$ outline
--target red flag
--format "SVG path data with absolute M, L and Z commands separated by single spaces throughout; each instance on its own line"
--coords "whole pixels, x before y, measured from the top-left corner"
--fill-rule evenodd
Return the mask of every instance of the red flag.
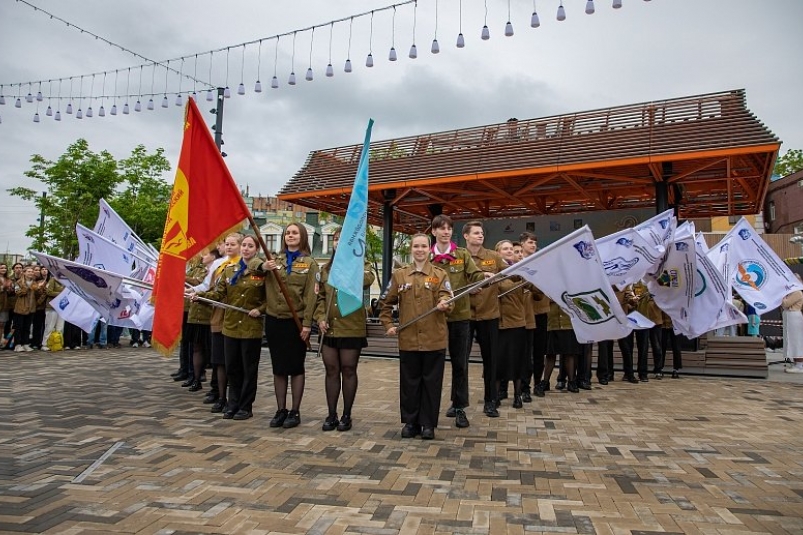
M 184 134 L 180 156 L 165 225 L 153 293 L 155 308 L 152 338 L 155 348 L 165 355 L 169 355 L 178 344 L 181 332 L 186 262 L 229 233 L 240 229 L 243 221 L 250 215 L 241 195 L 232 178 L 194 101 L 190 97 L 187 104 L 184 125 Z

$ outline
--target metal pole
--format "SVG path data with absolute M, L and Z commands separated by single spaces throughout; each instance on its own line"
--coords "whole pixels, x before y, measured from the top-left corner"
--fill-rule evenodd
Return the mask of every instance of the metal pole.
M 216 118 L 215 127 L 215 143 L 218 150 L 222 152 L 222 131 L 223 119 L 224 97 L 224 88 L 218 86 L 217 91 Z
M 395 189 L 383 191 L 384 196 L 383 213 L 383 225 L 382 284 L 383 292 L 390 280 L 393 269 L 393 206 L 392 202 L 395 197 Z

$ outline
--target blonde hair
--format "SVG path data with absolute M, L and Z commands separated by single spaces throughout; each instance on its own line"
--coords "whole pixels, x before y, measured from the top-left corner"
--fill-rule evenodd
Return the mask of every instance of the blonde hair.
M 503 244 L 506 243 L 510 243 L 512 247 L 513 246 L 513 242 L 512 241 L 507 239 L 503 239 L 503 240 L 498 241 L 495 246 L 495 251 L 498 252 Z

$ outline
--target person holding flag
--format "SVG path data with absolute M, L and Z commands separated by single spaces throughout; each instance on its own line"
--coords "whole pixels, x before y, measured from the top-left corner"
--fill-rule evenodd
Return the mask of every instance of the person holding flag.
M 319 272 L 318 264 L 311 255 L 308 234 L 305 226 L 299 223 L 291 223 L 283 230 L 282 251 L 272 259 L 264 261 L 259 268 L 262 274 L 274 271 L 277 276 L 263 277 L 267 299 L 263 310 L 266 314 L 265 331 L 270 352 L 277 411 L 269 427 L 293 428 L 301 424 L 300 407 L 305 387 L 305 361 L 307 345 L 310 335 L 318 288 L 317 276 Z M 285 283 L 292 306 L 297 312 L 302 321 L 302 329 L 299 333 L 289 305 L 280 291 L 278 278 Z M 292 389 L 292 408 L 288 411 L 286 407 L 288 382 Z
M 366 313 L 365 307 L 361 306 L 349 313 L 343 313 L 338 302 L 338 289 L 328 283 L 341 233 L 339 229 L 333 234 L 334 252 L 329 261 L 322 268 L 320 274 L 320 288 L 318 294 L 314 317 L 323 336 L 321 353 L 326 370 L 325 389 L 329 413 L 322 426 L 322 431 L 349 431 L 352 426 L 351 412 L 356 395 L 358 384 L 357 368 L 361 351 L 367 344 Z M 370 264 L 366 262 L 363 269 L 362 288 L 369 288 L 376 278 L 370 268 Z M 337 407 L 341 389 L 343 394 L 343 416 L 338 420 Z

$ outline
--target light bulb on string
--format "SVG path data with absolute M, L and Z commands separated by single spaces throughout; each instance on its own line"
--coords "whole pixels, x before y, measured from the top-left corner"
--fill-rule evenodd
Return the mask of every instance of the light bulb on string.
M 431 50 L 430 48 L 432 54 L 438 54 L 440 51 L 440 49 L 437 38 L 438 20 L 438 0 L 435 0 L 435 30 L 433 40 L 431 46 Z
M 291 59 L 291 72 L 288 81 L 288 85 L 296 85 L 296 79 L 294 71 L 294 65 L 296 38 L 297 34 L 295 31 L 293 34 L 292 52 Z
M 312 57 L 313 53 L 314 37 L 315 28 L 313 25 L 311 32 L 310 42 L 309 57 L 309 63 L 308 68 L 305 75 L 305 81 L 313 81 Z
M 155 109 L 155 104 L 153 98 L 151 97 L 148 102 L 147 107 L 148 110 L 151 111 Z
M 271 89 L 279 89 L 279 81 L 277 76 L 278 50 L 279 38 L 277 35 L 275 47 L 274 64 L 274 72 L 273 76 L 271 80 Z
M 352 40 L 353 20 L 353 16 L 350 20 L 349 29 L 348 45 L 347 54 L 347 58 L 344 64 L 344 72 L 348 73 L 352 73 L 352 63 L 350 59 L 351 45 Z
M 54 116 L 55 121 L 61 121 L 61 114 L 59 110 L 57 110 Z
M 333 65 L 330 63 L 329 62 L 326 68 L 326 74 L 325 72 L 326 77 L 332 77 L 334 76 L 334 72 Z
M 142 108 L 141 101 L 138 99 L 135 104 L 134 109 L 135 112 L 141 112 L 142 110 Z
M 272 78 L 271 83 L 271 88 L 276 89 L 278 89 L 279 85 L 279 82 L 277 76 L 274 75 Z
M 440 48 L 437 39 L 433 39 L 433 41 L 431 47 L 431 53 L 433 54 L 437 54 L 440 52 Z
M 308 81 L 312 81 L 314 76 L 313 73 L 313 71 L 311 67 L 308 67 L 308 68 L 305 75 L 305 80 Z
M 595 10 L 594 4 L 593 0 L 587 0 L 585 9 L 585 13 L 591 15 L 589 14 L 594 14 Z
M 103 107 L 102 103 L 98 111 L 98 116 L 101 117 L 105 117 L 105 114 L 106 116 L 104 105 Z
M 212 89 L 211 88 L 207 90 L 206 95 L 206 101 L 210 102 L 214 100 Z
M 244 75 L 245 53 L 246 46 L 244 44 L 242 47 L 241 70 L 241 81 L 238 87 L 237 93 L 241 96 L 245 94 Z
M 223 95 L 224 98 L 231 98 L 231 91 L 228 84 L 229 76 L 229 64 L 230 48 L 227 48 L 226 51 L 227 52 L 226 59 L 226 68 L 225 87 Z
M 345 61 L 344 68 L 344 72 L 349 73 L 351 73 L 353 70 L 352 63 L 350 59 L 348 59 Z
M 52 116 L 53 116 L 53 111 L 51 106 L 49 104 L 48 106 L 45 115 L 49 117 Z
M 459 48 L 464 48 L 465 46 L 465 42 L 463 33 L 459 33 L 457 38 L 456 47 Z
M 5 97 L 3 93 L 3 87 L 4 86 L 0 85 L 0 105 L 5 105 L 6 103 Z
M 21 100 L 20 97 L 18 97 L 15 102 L 15 108 L 21 108 L 22 106 Z
M 462 0 L 459 0 L 459 32 L 456 43 L 456 48 L 465 48 L 465 43 L 464 36 L 462 32 Z
M 258 93 L 262 93 L 262 85 L 260 81 L 261 77 L 261 57 L 262 39 L 259 40 L 258 57 L 258 67 L 257 72 L 258 70 L 257 79 L 254 88 L 254 92 Z
M 211 86 L 212 83 L 212 69 L 214 54 L 214 52 L 210 52 L 209 69 L 208 80 Z M 205 98 L 207 102 L 212 102 L 215 98 L 213 92 L 212 87 L 207 89 Z
M 93 112 L 92 107 L 90 102 L 90 106 L 89 104 L 86 114 L 86 117 L 89 118 L 93 117 Z
M 396 11 L 396 7 L 394 4 L 393 8 L 392 23 L 392 32 L 391 47 L 389 53 L 389 61 L 397 61 L 397 53 L 395 47 L 395 25 Z
M 509 21 L 506 23 L 504 35 L 509 37 L 514 35 L 514 30 L 511 22 Z
M 244 95 L 246 91 L 245 92 L 245 87 L 243 82 L 241 82 L 238 87 L 237 93 L 239 94 L 237 95 Z
M 622 6 L 622 0 L 613 0 L 612 7 L 615 9 L 620 9 Z
M 226 86 L 223 94 L 224 98 L 230 98 L 231 96 L 231 91 L 229 87 L 230 86 Z
M 183 105 L 183 96 L 181 93 L 177 93 L 176 96 L 175 102 L 175 106 L 179 107 Z
M 374 13 L 372 10 L 371 15 L 370 23 L 369 42 L 369 52 L 366 59 L 366 67 L 370 68 L 374 66 L 374 62 L 372 52 L 373 25 Z
M 372 54 L 371 55 L 370 51 L 366 59 L 366 67 L 370 67 L 369 68 L 374 66 L 374 62 Z
M 288 79 L 288 84 L 291 85 L 296 85 L 296 77 L 294 72 L 291 72 Z
M 130 109 L 129 104 L 130 103 L 126 102 L 123 107 L 123 109 L 122 113 L 126 115 L 130 114 Z
M 168 108 L 169 106 L 169 102 L 166 94 L 164 94 L 163 97 L 161 104 L 161 107 L 164 108 Z
M 81 119 L 83 119 L 83 114 L 82 110 L 79 105 L 79 107 L 76 114 L 76 118 L 80 120 Z
M 414 4 L 414 13 L 412 31 L 412 44 L 408 56 L 411 59 L 416 59 L 418 55 L 417 51 L 416 40 L 417 15 L 417 0 L 416 0 Z
M 396 61 L 397 59 L 397 53 L 395 48 L 393 47 L 391 47 L 389 54 L 389 61 Z
M 72 102 L 69 102 L 67 106 L 65 111 L 67 114 L 71 114 L 73 113 L 73 109 Z
M 115 116 L 118 114 L 118 110 L 116 102 L 112 107 L 110 111 L 110 115 Z
M 484 40 L 489 40 L 490 38 L 490 34 L 489 29 L 487 25 L 486 25 L 482 27 L 481 35 L 481 39 Z
M 540 27 L 540 19 L 536 9 L 535 0 L 534 0 L 533 5 L 533 12 L 531 18 L 531 26 L 532 28 L 536 28 Z
M 556 17 L 558 21 L 563 21 L 566 19 L 566 15 L 564 6 L 562 5 L 562 1 L 561 1 L 557 11 L 557 17 Z
M 42 102 L 43 100 L 43 95 L 41 91 L 41 89 L 39 89 L 36 96 L 36 100 L 39 102 Z M 41 87 L 41 82 L 40 85 Z
M 411 59 L 416 59 L 417 57 L 417 48 L 415 43 L 414 42 L 411 46 L 408 56 Z
M 39 123 L 40 121 L 40 117 L 38 112 L 37 111 L 34 115 L 33 120 L 34 123 Z
M 25 98 L 25 99 L 27 103 L 32 103 L 34 98 L 30 92 L 30 90 Z
M 332 63 L 332 45 L 333 25 L 333 21 L 330 25 L 329 48 L 328 63 L 325 72 L 325 77 L 334 77 L 334 69 Z
M 261 93 L 262 91 L 262 85 L 259 79 L 255 83 L 254 92 L 257 93 Z

